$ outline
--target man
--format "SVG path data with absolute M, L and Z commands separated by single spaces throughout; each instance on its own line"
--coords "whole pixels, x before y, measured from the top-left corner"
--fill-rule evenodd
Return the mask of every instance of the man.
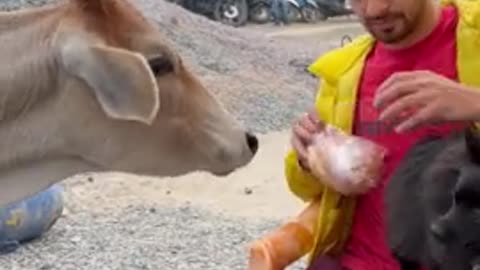
M 275 25 L 280 25 L 282 22 L 285 26 L 289 23 L 288 18 L 288 4 L 286 0 L 273 0 L 271 4 L 271 10 L 273 18 Z
M 315 102 L 315 108 L 293 124 L 292 149 L 286 156 L 285 167 L 286 178 L 291 191 L 304 201 L 321 200 L 318 221 L 310 270 L 346 269 L 351 270 L 398 270 L 399 266 L 387 247 L 384 214 L 383 195 L 386 182 L 409 148 L 422 137 L 432 133 L 443 135 L 463 127 L 466 122 L 480 120 L 480 52 L 480 0 L 444 0 L 440 6 L 437 0 L 349 0 L 353 10 L 369 33 L 344 47 L 328 53 L 313 63 L 308 70 L 323 80 Z M 310 173 L 306 161 L 306 149 L 311 142 L 314 133 L 321 131 L 323 122 L 332 124 L 346 131 L 369 139 L 386 147 L 390 151 L 385 161 L 385 172 L 378 186 L 362 196 L 346 198 L 325 187 Z

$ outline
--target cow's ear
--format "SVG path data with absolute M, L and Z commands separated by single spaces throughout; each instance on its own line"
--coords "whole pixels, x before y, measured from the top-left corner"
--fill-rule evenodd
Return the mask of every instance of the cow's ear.
M 73 76 L 84 81 L 93 91 L 102 108 L 108 116 L 116 119 L 140 121 L 147 124 L 151 124 L 155 118 L 158 112 L 160 104 L 160 100 L 158 87 L 155 76 L 146 59 L 141 54 L 122 49 L 100 45 L 85 45 L 85 43 L 71 42 L 62 47 L 61 52 L 62 63 L 66 71 Z
M 480 165 L 480 131 L 477 126 L 473 125 L 470 126 L 470 127 L 466 129 L 465 134 L 465 142 L 467 151 L 471 160 L 476 163 Z

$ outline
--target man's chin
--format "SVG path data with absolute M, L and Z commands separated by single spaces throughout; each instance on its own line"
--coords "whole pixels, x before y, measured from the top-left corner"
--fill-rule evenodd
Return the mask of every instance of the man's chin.
M 395 32 L 395 29 L 389 29 L 380 33 L 376 31 L 369 31 L 370 34 L 377 40 L 386 44 L 392 44 L 399 43 L 403 40 L 404 40 L 406 35 L 405 35 L 401 33 L 400 34 Z
M 406 25 L 400 25 L 396 24 L 398 25 L 393 25 L 387 28 L 382 28 L 370 27 L 366 25 L 365 26 L 366 30 L 377 40 L 382 42 L 386 44 L 391 44 L 400 43 L 406 39 L 409 35 L 410 33 L 405 26 Z

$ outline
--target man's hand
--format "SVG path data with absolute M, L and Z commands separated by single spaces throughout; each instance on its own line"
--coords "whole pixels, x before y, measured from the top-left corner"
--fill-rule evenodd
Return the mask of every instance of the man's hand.
M 307 160 L 307 148 L 312 142 L 314 134 L 323 131 L 324 125 L 319 119 L 316 111 L 313 110 L 307 113 L 296 122 L 293 127 L 291 142 L 292 146 L 296 153 L 300 162 L 301 166 L 308 170 L 309 170 Z
M 400 123 L 395 128 L 397 132 L 403 132 L 424 125 L 444 122 L 467 121 L 476 121 L 480 120 L 480 91 L 460 84 L 444 77 L 428 71 L 415 71 L 394 74 L 379 87 L 374 102 L 375 106 L 383 110 L 379 120 L 387 120 L 400 119 Z M 407 113 L 413 110 L 413 113 Z

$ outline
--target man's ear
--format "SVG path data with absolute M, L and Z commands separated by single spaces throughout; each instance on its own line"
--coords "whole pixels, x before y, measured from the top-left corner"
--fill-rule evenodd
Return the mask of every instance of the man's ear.
M 473 125 L 471 125 L 466 129 L 465 134 L 465 140 L 467 152 L 469 155 L 472 161 L 478 164 L 480 164 L 480 131 L 477 126 Z
M 108 116 L 116 119 L 140 121 L 147 124 L 151 124 L 158 113 L 160 102 L 159 92 L 155 77 L 145 58 L 140 54 L 117 48 L 100 45 L 90 45 L 79 42 L 70 42 L 61 48 L 61 56 L 64 67 L 68 73 L 84 81 L 94 92 L 98 101 L 105 112 Z

